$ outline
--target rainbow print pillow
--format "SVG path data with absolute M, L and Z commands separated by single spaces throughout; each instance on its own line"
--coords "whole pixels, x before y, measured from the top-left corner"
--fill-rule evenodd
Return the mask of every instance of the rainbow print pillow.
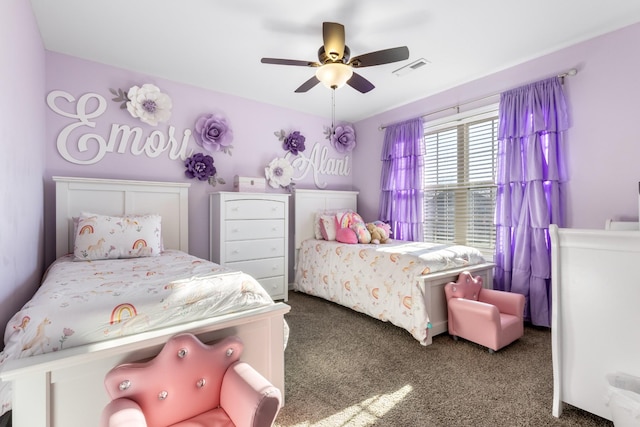
M 152 256 L 159 256 L 162 251 L 161 226 L 161 216 L 156 214 L 117 217 L 101 215 L 92 213 L 83 213 L 79 218 L 75 237 L 74 252 L 76 260 L 92 260 L 145 257 Z

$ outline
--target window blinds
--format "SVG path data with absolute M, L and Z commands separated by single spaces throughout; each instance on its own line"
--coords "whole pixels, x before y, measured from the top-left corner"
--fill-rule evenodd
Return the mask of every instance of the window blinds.
M 464 244 L 489 250 L 495 248 L 495 234 L 494 215 L 496 195 L 495 181 L 498 125 L 497 111 L 492 111 L 488 116 L 478 120 L 476 115 L 466 121 L 461 119 L 452 125 L 425 131 L 424 197 L 424 239 L 428 241 Z

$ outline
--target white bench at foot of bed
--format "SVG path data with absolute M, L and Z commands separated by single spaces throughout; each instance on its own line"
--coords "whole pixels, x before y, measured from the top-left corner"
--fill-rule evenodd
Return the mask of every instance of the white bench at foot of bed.
M 0 373 L 0 380 L 12 382 L 13 392 L 12 427 L 85 427 L 98 425 L 102 408 L 109 402 L 103 383 L 105 373 L 118 364 L 149 359 L 158 353 L 168 338 L 178 333 L 188 331 L 194 333 L 204 342 L 212 342 L 231 335 L 238 335 L 245 344 L 242 360 L 248 362 L 282 391 L 284 396 L 284 315 L 291 309 L 283 303 L 198 321 L 102 342 L 16 360 L 8 361 Z
M 426 344 L 431 345 L 433 336 L 448 332 L 448 316 L 447 303 L 444 290 L 444 286 L 449 282 L 456 281 L 459 275 L 463 271 L 469 271 L 472 275 L 482 277 L 483 281 L 483 287 L 493 289 L 493 276 L 494 264 L 490 263 L 486 263 L 433 273 L 428 275 L 420 276 L 424 284 L 426 304 L 429 315 L 431 326 Z

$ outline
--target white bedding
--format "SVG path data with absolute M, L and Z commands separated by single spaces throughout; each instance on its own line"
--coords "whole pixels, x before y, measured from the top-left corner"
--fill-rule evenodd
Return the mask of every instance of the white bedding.
M 309 239 L 302 242 L 298 256 L 294 286 L 295 290 L 327 299 L 384 321 L 388 321 L 409 331 L 421 344 L 426 345 L 429 325 L 429 314 L 425 308 L 422 275 L 486 262 L 479 250 L 472 247 L 429 243 L 397 241 L 382 245 L 360 244 L 344 244 L 339 242 Z
M 0 370 L 5 361 L 59 350 L 186 322 L 273 304 L 268 294 L 254 278 L 244 273 L 226 268 L 177 250 L 166 250 L 161 256 L 140 258 L 93 261 L 73 261 L 73 255 L 64 256 L 55 261 L 46 272 L 42 285 L 34 296 L 7 324 L 5 332 L 5 348 L 0 354 Z M 0 382 L 0 402 L 3 414 L 11 408 L 11 383 Z

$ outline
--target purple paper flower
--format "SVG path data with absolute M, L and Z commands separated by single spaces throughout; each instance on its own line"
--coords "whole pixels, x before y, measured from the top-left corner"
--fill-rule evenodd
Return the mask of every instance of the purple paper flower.
M 211 156 L 200 153 L 196 153 L 185 160 L 185 168 L 186 166 L 185 176 L 191 179 L 196 178 L 201 181 L 205 181 L 216 174 L 216 170 L 213 159 Z
M 355 148 L 356 144 L 355 131 L 351 125 L 337 125 L 334 131 L 331 135 L 330 140 L 333 147 L 340 153 L 346 153 L 351 151 Z
M 302 135 L 301 135 L 299 131 L 294 131 L 285 138 L 283 144 L 283 149 L 289 152 L 294 155 L 298 155 L 299 152 L 303 152 L 305 149 L 305 142 L 306 138 Z
M 195 121 L 195 139 L 197 144 L 207 151 L 211 152 L 222 151 L 226 153 L 231 146 L 233 138 L 233 134 L 225 118 L 219 115 L 209 114 L 203 114 Z

